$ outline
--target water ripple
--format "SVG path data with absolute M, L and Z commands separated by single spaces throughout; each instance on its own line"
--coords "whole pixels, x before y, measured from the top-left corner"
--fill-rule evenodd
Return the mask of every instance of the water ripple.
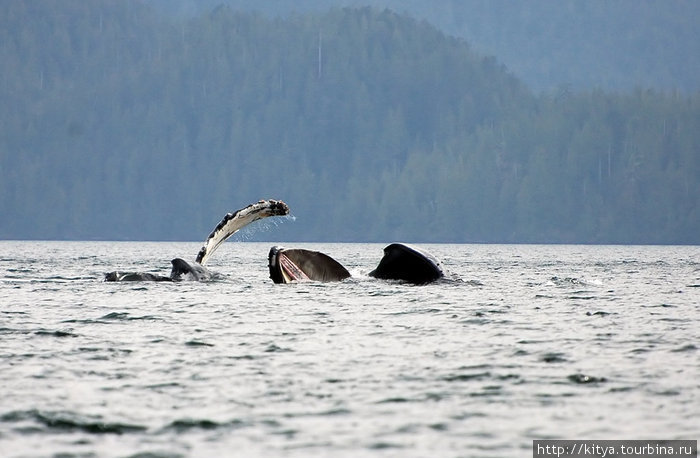
M 429 247 L 456 277 L 481 281 L 447 281 L 416 287 L 367 277 L 381 255 L 382 245 L 308 244 L 310 248 L 328 252 L 359 274 L 345 283 L 272 285 L 266 263 L 267 244 L 234 243 L 222 245 L 212 266 L 227 278 L 213 283 L 111 285 L 101 282 L 99 273 L 121 266 L 165 270 L 169 259 L 198 251 L 200 243 L 2 242 L 0 312 L 2 410 L 0 414 L 0 447 L 8 458 L 32 456 L 75 456 L 136 457 L 222 456 L 233 451 L 250 456 L 472 456 L 515 458 L 531 453 L 532 438 L 579 437 L 693 436 L 700 375 L 696 326 L 700 311 L 693 295 L 698 283 L 699 247 L 600 247 L 492 245 L 435 245 Z

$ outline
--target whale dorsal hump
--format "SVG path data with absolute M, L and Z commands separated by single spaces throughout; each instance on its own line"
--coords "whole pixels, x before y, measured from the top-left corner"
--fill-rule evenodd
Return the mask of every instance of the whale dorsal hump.
M 439 261 L 432 255 L 416 247 L 401 243 L 393 243 L 384 248 L 384 255 L 376 269 L 369 273 L 370 276 L 382 279 L 401 280 L 415 284 L 424 284 L 432 282 L 445 276 Z

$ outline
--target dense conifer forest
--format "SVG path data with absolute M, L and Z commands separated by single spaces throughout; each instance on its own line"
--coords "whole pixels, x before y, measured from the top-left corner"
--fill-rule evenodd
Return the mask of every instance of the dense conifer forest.
M 597 87 L 607 90 L 627 90 L 637 88 L 690 91 L 700 90 L 700 28 L 698 22 L 700 3 L 694 0 L 676 0 L 671 2 L 659 0 L 558 0 L 515 1 L 509 0 L 252 0 L 145 0 L 163 13 L 185 17 L 197 14 L 223 4 L 245 11 L 257 11 L 270 17 L 326 11 L 330 6 L 372 6 L 379 9 L 388 8 L 400 13 L 406 13 L 419 20 L 426 20 L 444 32 L 464 39 L 481 54 L 495 56 L 532 89 L 536 91 L 570 88 L 578 90 Z
M 280 240 L 341 241 L 612 243 L 700 243 L 700 92 L 645 88 L 616 92 L 565 87 L 540 93 L 518 78 L 496 58 L 479 54 L 463 39 L 446 34 L 429 23 L 388 9 L 364 7 L 338 8 L 279 17 L 222 6 L 186 17 L 163 15 L 158 8 L 136 0 L 0 2 L 0 238 L 9 239 L 201 240 L 224 214 L 261 198 L 285 199 L 296 218 L 268 234 Z

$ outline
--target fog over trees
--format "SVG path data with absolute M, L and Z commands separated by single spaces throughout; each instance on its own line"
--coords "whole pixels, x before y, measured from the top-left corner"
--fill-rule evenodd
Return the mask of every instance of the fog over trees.
M 383 7 L 311 8 L 287 14 L 242 10 L 234 4 L 168 13 L 160 3 L 125 0 L 0 2 L 0 102 L 0 239 L 201 240 L 224 214 L 261 198 L 284 199 L 296 218 L 271 233 L 280 240 L 341 241 L 615 243 L 700 243 L 700 93 L 696 85 L 699 73 L 672 73 L 646 85 L 625 87 L 614 71 L 581 81 L 535 85 L 536 73 L 521 76 L 494 57 L 476 50 L 465 35 Z M 668 43 L 674 32 L 659 27 L 640 34 L 640 54 L 653 43 Z M 666 65 L 694 65 L 696 41 L 672 55 Z M 677 16 L 680 30 L 693 18 Z M 639 2 L 643 11 L 651 11 L 651 2 Z

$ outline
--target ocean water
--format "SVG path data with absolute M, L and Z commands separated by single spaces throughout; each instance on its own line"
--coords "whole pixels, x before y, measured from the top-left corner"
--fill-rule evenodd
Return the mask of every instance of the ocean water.
M 211 283 L 104 283 L 102 274 L 111 270 L 140 270 L 168 275 L 172 257 L 195 258 L 198 243 L 22 242 L 3 241 L 0 250 L 0 457 L 360 457 L 531 457 L 532 439 L 698 439 L 700 424 L 700 246 L 418 245 L 440 258 L 450 274 L 447 280 L 422 287 L 378 280 L 366 276 L 381 259 L 383 244 L 285 244 L 321 250 L 345 265 L 354 275 L 342 283 L 273 285 L 267 274 L 267 253 L 272 243 L 226 242 L 209 264 L 225 278 Z

